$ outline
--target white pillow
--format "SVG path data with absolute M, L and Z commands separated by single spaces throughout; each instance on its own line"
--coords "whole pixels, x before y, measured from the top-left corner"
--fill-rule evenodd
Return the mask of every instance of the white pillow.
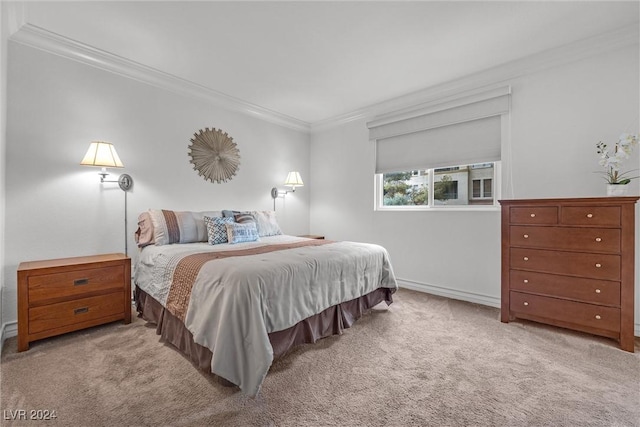
M 275 211 L 250 211 L 256 222 L 258 233 L 260 237 L 276 235 L 283 234 L 277 222 L 276 217 Z

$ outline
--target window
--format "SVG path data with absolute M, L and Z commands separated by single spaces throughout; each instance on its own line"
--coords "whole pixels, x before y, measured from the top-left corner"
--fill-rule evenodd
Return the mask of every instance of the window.
M 499 167 L 508 124 L 511 100 L 511 88 L 507 86 L 483 90 L 473 90 L 466 93 L 421 104 L 413 109 L 404 109 L 380 115 L 366 124 L 369 129 L 369 139 L 375 143 L 376 209 L 428 209 L 442 206 L 497 205 L 500 173 L 495 172 Z M 419 184 L 410 180 L 414 178 L 423 179 Z
M 488 205 L 492 206 L 496 204 L 493 188 L 498 162 L 493 162 L 442 168 L 415 170 L 380 174 L 376 175 L 377 204 L 376 208 L 381 210 L 390 209 L 411 210 L 444 207 L 455 207 L 475 205 Z
M 473 189 L 472 195 L 473 193 L 473 198 L 480 198 L 481 196 L 481 180 L 477 179 L 476 179 L 472 181 Z
M 395 173 L 382 174 L 382 206 L 423 206 L 428 204 L 428 188 L 429 178 L 428 171 L 424 170 L 420 171 L 411 171 Z
M 488 198 L 492 197 L 493 192 L 492 191 L 492 179 L 488 178 L 483 181 L 483 186 L 484 184 L 483 191 L 483 196 Z

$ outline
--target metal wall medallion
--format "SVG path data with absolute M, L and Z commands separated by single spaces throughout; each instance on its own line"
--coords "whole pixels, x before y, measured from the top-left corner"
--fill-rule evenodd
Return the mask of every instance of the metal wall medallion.
M 234 176 L 240 164 L 240 156 L 238 148 L 229 135 L 221 130 L 205 128 L 194 135 L 189 146 L 190 163 L 194 164 L 194 169 L 206 180 L 219 183 L 228 181 Z

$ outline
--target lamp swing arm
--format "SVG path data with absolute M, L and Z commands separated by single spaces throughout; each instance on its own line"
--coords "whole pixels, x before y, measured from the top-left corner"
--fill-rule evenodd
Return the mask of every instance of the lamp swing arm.
M 276 187 L 271 188 L 271 196 L 273 200 L 273 210 L 275 211 L 276 206 L 275 202 L 276 198 L 280 197 L 284 198 L 287 194 L 291 192 L 295 192 L 296 187 L 304 186 L 300 173 L 296 171 L 293 171 L 288 174 L 286 179 L 284 185 L 291 187 L 291 190 L 280 190 Z

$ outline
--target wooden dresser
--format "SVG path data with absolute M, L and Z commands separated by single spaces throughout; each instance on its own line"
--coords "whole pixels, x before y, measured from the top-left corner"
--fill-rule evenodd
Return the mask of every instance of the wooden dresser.
M 635 204 L 639 197 L 502 200 L 502 256 L 501 321 L 508 322 L 516 318 L 527 319 L 616 339 L 623 350 L 634 352 L 634 268 Z
M 122 319 L 129 324 L 131 320 L 131 260 L 123 254 L 107 254 L 101 255 L 28 262 L 21 263 L 18 268 L 18 351 L 28 350 L 30 342 L 52 336 Z

